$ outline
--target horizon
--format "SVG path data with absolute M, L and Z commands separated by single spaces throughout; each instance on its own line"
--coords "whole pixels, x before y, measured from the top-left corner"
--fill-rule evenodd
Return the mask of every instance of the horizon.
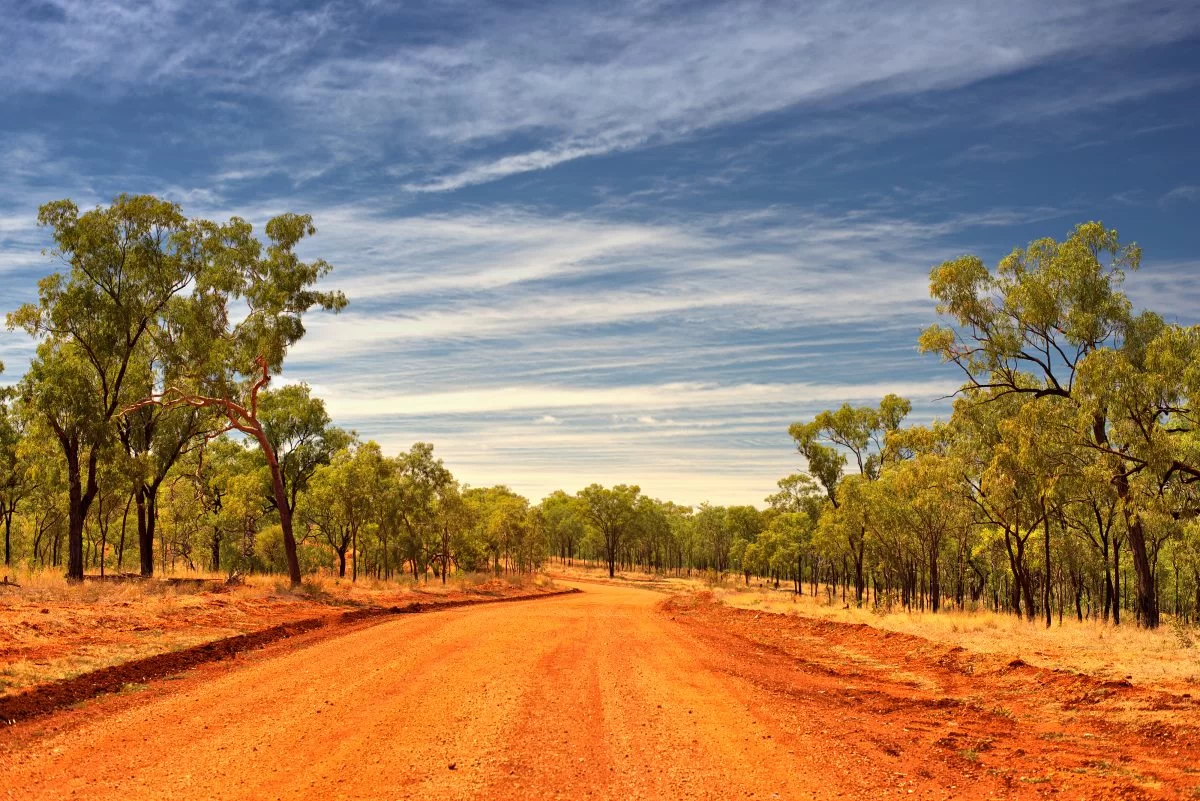
M 598 13 L 582 3 L 543 12 L 527 7 L 430 3 L 393 13 L 370 4 L 233 14 L 231 2 L 196 8 L 170 0 L 153 15 L 129 16 L 76 1 L 6 8 L 0 30 L 13 45 L 0 59 L 0 160 L 10 189 L 0 200 L 0 306 L 6 312 L 35 298 L 37 279 L 54 270 L 35 220 L 39 204 L 64 197 L 90 208 L 126 191 L 176 199 L 187 216 L 250 219 L 258 233 L 273 212 L 311 213 L 318 232 L 301 251 L 335 265 L 325 286 L 345 290 L 351 303 L 341 315 L 312 314 L 307 335 L 288 357 L 283 380 L 308 382 L 338 423 L 393 452 L 427 440 L 458 478 L 475 486 L 504 484 L 532 498 L 592 484 L 638 484 L 647 495 L 689 504 L 762 504 L 779 478 L 804 468 L 786 427 L 842 403 L 872 404 L 891 391 L 913 400 L 912 423 L 947 415 L 959 374 L 916 350 L 917 333 L 937 320 L 927 281 L 930 267 L 968 251 L 992 264 L 1012 248 L 1044 236 L 1062 239 L 1080 221 L 1101 220 L 1144 248 L 1143 270 L 1126 281 L 1134 304 L 1195 323 L 1200 161 L 1195 143 L 1200 116 L 1200 16 L 1185 3 L 937 4 L 864 6 L 848 11 L 773 4 L 619 4 Z M 0 332 L 1 384 L 19 381 L 34 345 L 24 332 Z

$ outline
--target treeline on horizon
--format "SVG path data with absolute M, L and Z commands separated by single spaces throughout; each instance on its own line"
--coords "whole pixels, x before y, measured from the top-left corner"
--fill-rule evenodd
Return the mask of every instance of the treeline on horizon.
M 1041 239 L 1011 253 L 992 270 L 973 255 L 942 263 L 931 274 L 931 293 L 945 322 L 923 332 L 918 346 L 959 370 L 965 381 L 948 420 L 905 427 L 910 401 L 889 395 L 879 405 L 828 410 L 789 429 L 808 470 L 784 478 L 764 506 L 684 506 L 647 497 L 633 484 L 555 492 L 535 504 L 504 486 L 469 487 L 456 480 L 426 442 L 396 456 L 333 425 L 324 405 L 304 384 L 269 388 L 311 309 L 341 310 L 345 296 L 314 288 L 332 267 L 296 256 L 298 243 L 316 231 L 307 215 L 284 214 L 267 222 L 265 243 L 238 217 L 222 223 L 186 218 L 177 205 L 149 196 L 125 196 L 83 213 L 69 200 L 46 204 L 39 213 L 63 268 L 39 282 L 38 300 L 8 314 L 8 326 L 29 332 L 38 346 L 27 373 L 0 402 L 0 498 L 6 565 L 61 566 L 76 581 L 88 570 L 153 574 L 178 568 L 286 573 L 293 584 L 319 569 L 347 576 L 441 578 L 457 571 L 534 571 L 556 558 L 678 574 L 735 575 L 850 604 L 927 610 L 987 608 L 1051 622 L 1055 614 L 1157 627 L 1163 613 L 1192 622 L 1200 612 L 1200 447 L 1194 410 L 1200 386 L 1200 330 L 1135 310 L 1122 290 L 1124 274 L 1139 267 L 1140 251 L 1098 223 L 1081 224 L 1065 240 Z

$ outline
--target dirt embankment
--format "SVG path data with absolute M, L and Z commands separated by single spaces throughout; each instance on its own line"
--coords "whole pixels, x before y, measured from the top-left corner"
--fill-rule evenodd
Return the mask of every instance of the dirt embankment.
M 403 592 L 375 596 L 370 604 L 346 610 L 345 598 L 257 597 L 250 593 L 215 591 L 177 598 L 148 598 L 143 595 L 89 606 L 86 601 L 10 600 L 0 616 L 0 671 L 9 676 L 9 693 L 0 696 L 0 725 L 11 725 L 103 694 L 119 691 L 282 640 L 315 631 L 330 636 L 393 615 L 556 595 L 564 591 L 542 585 L 516 586 L 503 582 L 491 582 L 467 589 L 433 593 Z M 71 666 L 91 665 L 100 660 L 102 666 L 75 671 Z M 387 606 L 379 603 L 386 600 L 401 601 Z M 231 629 L 242 633 L 219 636 Z M 89 654 L 102 652 L 98 661 Z
M 242 652 L 263 647 L 274 642 L 321 629 L 330 637 L 344 632 L 352 625 L 400 614 L 411 614 L 470 605 L 526 600 L 576 592 L 578 590 L 554 590 L 543 588 L 531 588 L 520 593 L 498 597 L 451 598 L 411 602 L 403 606 L 375 607 L 297 620 L 171 652 L 119 664 L 37 686 L 18 694 L 0 697 L 0 725 L 10 725 L 29 718 L 50 713 L 105 693 L 118 692 L 128 687 L 176 674 L 201 664 L 235 657 Z
M 1123 798 L 1193 797 L 1200 792 L 1200 702 L 1189 693 L 1178 694 L 1073 672 L 1033 667 L 1017 659 L 975 653 L 910 635 L 851 624 L 732 608 L 701 594 L 676 596 L 663 603 L 664 611 L 703 641 L 739 657 L 725 665 L 729 672 L 779 697 L 781 705 L 821 718 L 830 741 L 854 744 L 864 767 L 893 762 L 896 775 L 932 780 L 936 764 L 954 764 L 966 783 L 997 779 L 1016 795 L 1072 793 L 1066 797 Z

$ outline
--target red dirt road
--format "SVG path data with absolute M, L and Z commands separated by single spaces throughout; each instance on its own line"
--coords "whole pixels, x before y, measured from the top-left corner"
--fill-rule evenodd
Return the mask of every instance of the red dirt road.
M 1189 741 L 1132 739 L 1124 730 L 1105 731 L 1065 710 L 1052 738 L 1043 720 L 1027 732 L 1007 714 L 987 711 L 957 696 L 980 692 L 967 675 L 905 653 L 903 675 L 862 653 L 849 657 L 846 644 L 787 629 L 780 644 L 766 642 L 752 614 L 663 601 L 665 596 L 644 590 L 588 584 L 583 594 L 522 603 L 452 610 L 390 621 L 338 637 L 266 651 L 235 666 L 210 667 L 178 681 L 95 702 L 62 715 L 0 731 L 0 798 L 241 799 L 291 798 L 454 799 L 814 798 L 1187 797 L 1196 745 Z M 1102 768 L 1086 764 L 1092 749 Z

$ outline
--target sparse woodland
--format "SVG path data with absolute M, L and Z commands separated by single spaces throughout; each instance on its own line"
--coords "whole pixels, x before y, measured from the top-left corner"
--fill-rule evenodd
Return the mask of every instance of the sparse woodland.
M 919 348 L 941 359 L 964 380 L 949 417 L 924 426 L 906 425 L 910 401 L 890 395 L 873 407 L 842 406 L 790 427 L 807 471 L 782 479 L 764 506 L 688 507 L 646 497 L 635 484 L 555 492 L 536 504 L 503 486 L 469 487 L 456 480 L 427 442 L 395 455 L 334 425 L 323 403 L 305 385 L 273 385 L 310 309 L 340 310 L 347 301 L 341 293 L 317 288 L 332 266 L 298 258 L 296 247 L 316 230 L 308 216 L 286 214 L 269 221 L 262 241 L 243 219 L 220 223 L 186 218 L 177 205 L 148 196 L 121 196 L 109 206 L 82 212 L 67 200 L 48 204 L 39 212 L 61 267 L 38 285 L 38 301 L 9 313 L 8 325 L 36 339 L 36 357 L 0 407 L 0 494 L 6 567 L 61 567 L 72 580 L 99 573 L 137 572 L 145 576 L 181 569 L 284 573 L 294 584 L 318 569 L 347 577 L 442 579 L 457 571 L 535 571 L 553 559 L 680 574 L 728 574 L 747 584 L 765 581 L 841 603 L 931 610 L 987 608 L 1050 622 L 1064 615 L 1156 627 L 1165 619 L 1194 622 L 1200 609 L 1200 436 L 1200 331 L 1134 309 L 1122 289 L 1124 274 L 1139 267 L 1140 251 L 1097 223 L 1082 224 L 1063 241 L 1044 239 L 1015 251 L 993 268 L 968 255 L 933 269 L 930 289 L 942 321 L 921 334 Z

